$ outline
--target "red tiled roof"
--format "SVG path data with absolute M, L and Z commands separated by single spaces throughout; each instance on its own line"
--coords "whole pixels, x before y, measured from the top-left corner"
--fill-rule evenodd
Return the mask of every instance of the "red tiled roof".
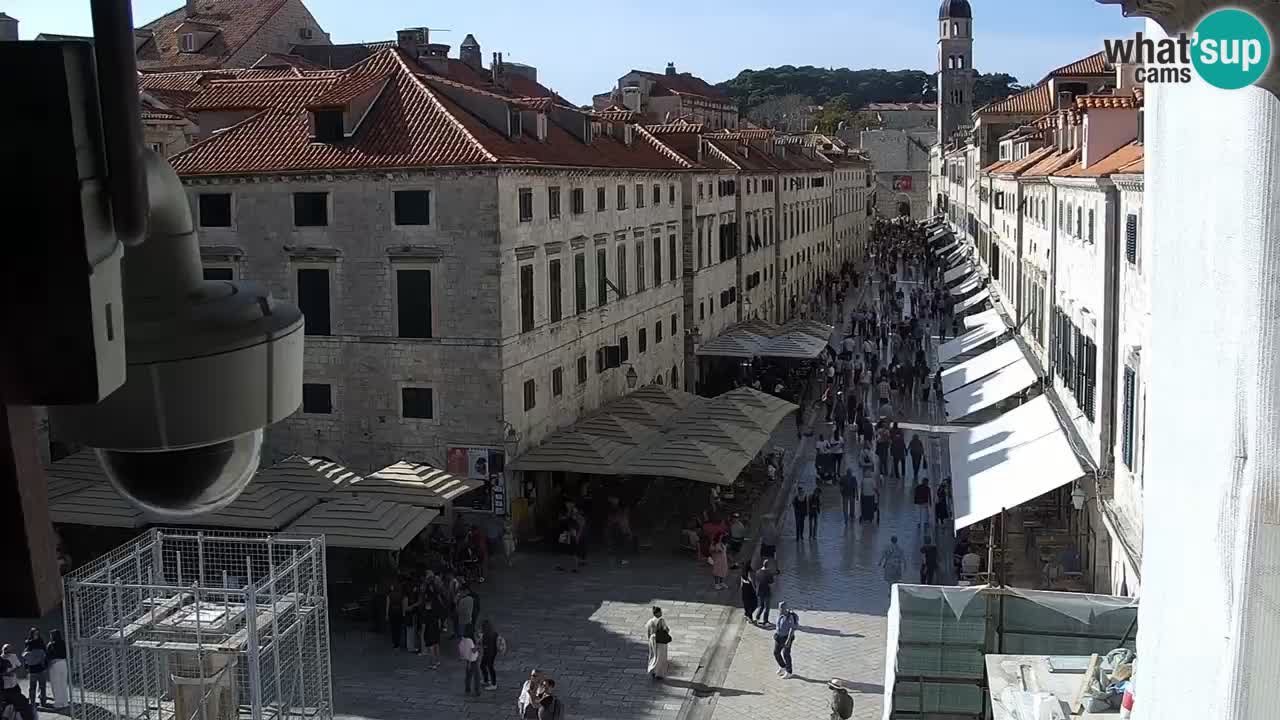
M 700 123 L 692 123 L 681 120 L 675 122 L 657 125 L 646 125 L 644 129 L 655 135 L 663 135 L 675 133 L 701 133 L 704 129 L 704 124 Z
M 1077 162 L 1080 156 L 1080 149 L 1063 152 L 1056 151 L 1047 154 L 1038 162 L 1023 172 L 1021 176 L 1025 178 L 1040 177 L 1046 177 Z
M 1058 77 L 1107 76 L 1114 72 L 1114 67 L 1107 62 L 1105 52 L 1100 51 L 1094 54 L 1060 67 L 1051 71 L 1046 75 L 1045 80 Z
M 1049 85 L 1043 83 L 1003 99 L 994 101 L 978 109 L 974 114 L 1032 115 L 1040 116 L 1053 111 L 1053 102 Z
M 262 109 L 251 117 L 191 146 L 170 160 L 181 175 L 252 174 L 278 172 L 313 172 L 507 164 L 528 164 L 579 167 L 602 167 L 669 171 L 688 167 L 688 162 L 640 128 L 631 145 L 601 132 L 588 145 L 549 118 L 545 141 L 525 135 L 514 139 L 497 131 L 431 85 L 449 81 L 423 75 L 397 48 L 381 51 L 338 75 L 257 81 L 215 81 L 196 101 L 202 107 Z M 351 138 L 337 143 L 312 142 L 307 107 L 342 84 L 362 82 L 355 76 L 386 78 L 388 83 Z M 483 93 L 506 103 L 512 100 Z M 473 93 L 483 92 L 460 86 Z
M 319 96 L 310 101 L 308 107 L 314 108 L 321 107 L 341 107 L 375 87 L 385 83 L 390 74 L 357 73 L 343 78 Z
M 218 67 L 255 35 L 271 17 L 282 8 L 287 0 L 199 0 L 198 12 L 188 17 L 185 5 L 143 26 L 154 33 L 154 37 L 137 49 L 137 65 L 142 69 Z M 217 28 L 218 33 L 197 52 L 185 53 L 179 50 L 180 34 L 176 29 L 185 22 L 194 22 Z
M 889 102 L 873 102 L 866 105 L 863 109 L 869 111 L 885 112 L 902 111 L 937 111 L 937 103 L 925 103 L 905 102 L 901 103 Z
M 299 55 L 280 53 L 266 53 L 253 64 L 250 68 L 271 68 L 285 66 L 293 67 L 303 70 L 324 70 L 323 66 Z
M 607 109 L 608 110 L 598 111 L 594 113 L 597 118 L 607 121 L 620 122 L 633 122 L 639 118 L 639 114 L 629 110 Z
M 1001 167 L 990 172 L 1001 174 L 1016 175 L 1020 175 L 1037 164 L 1042 160 L 1055 152 L 1055 148 L 1051 146 L 1041 148 L 1029 153 L 1024 157 L 1018 160 L 1010 161 L 1003 163 Z
M 1110 175 L 1135 162 L 1142 162 L 1144 155 L 1144 147 L 1135 141 L 1124 146 L 1107 156 L 1093 163 L 1086 168 L 1077 163 L 1053 173 L 1054 177 L 1104 177 Z
M 1079 109 L 1089 109 L 1093 108 L 1106 109 L 1136 109 L 1138 105 L 1138 99 L 1130 95 L 1082 95 L 1075 98 L 1075 107 Z
M 651 94 L 655 95 L 672 94 L 694 95 L 722 103 L 731 104 L 732 100 L 721 91 L 700 78 L 689 73 L 668 74 L 643 71 L 632 69 L 631 73 L 642 75 L 651 80 L 655 83 L 655 89 Z

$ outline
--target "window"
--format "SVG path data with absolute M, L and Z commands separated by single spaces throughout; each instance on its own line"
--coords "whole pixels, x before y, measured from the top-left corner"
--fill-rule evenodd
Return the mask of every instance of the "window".
M 401 393 L 402 417 L 408 419 L 434 419 L 434 401 L 432 389 L 423 387 L 403 387 Z
M 596 249 L 596 265 L 597 281 L 596 286 L 597 304 L 600 308 L 607 304 L 608 294 L 607 271 L 607 251 L 603 248 Z
M 194 33 L 185 33 L 180 36 L 180 51 L 189 53 L 197 51 L 197 47 Z
M 647 329 L 642 327 L 638 331 L 638 354 L 644 354 L 647 349 Z
M 634 193 L 635 197 L 635 206 L 637 209 L 645 207 L 645 199 L 644 184 L 636 184 Z
M 654 324 L 654 341 L 655 345 L 660 344 L 663 339 L 663 328 L 662 323 L 660 320 Z
M 671 387 L 674 388 L 678 388 L 679 384 L 678 375 L 678 368 L 675 366 L 673 366 L 670 373 Z
M 404 338 L 433 338 L 432 325 L 432 277 L 430 269 L 408 269 L 396 271 L 396 288 L 398 336 Z
M 425 190 L 407 190 L 403 191 L 395 191 L 393 195 L 394 215 L 394 224 L 398 226 L 425 226 L 430 224 L 430 192 Z
M 549 262 L 548 270 L 550 322 L 558 322 L 562 317 L 562 287 L 561 262 L 558 258 Z
M 560 188 L 557 186 L 548 187 L 548 217 L 552 219 L 560 218 L 561 214 L 561 205 Z
M 699 301 L 699 321 L 704 320 L 706 316 L 705 309 L 705 305 L 703 301 Z
M 1095 242 L 1095 212 L 1092 208 L 1088 210 L 1087 221 L 1087 238 L 1090 243 Z
M 674 337 L 678 331 L 677 316 L 674 312 L 670 317 L 669 332 Z
M 328 226 L 328 192 L 298 192 L 293 194 L 294 226 L 299 227 Z
M 1123 373 L 1122 415 L 1121 452 L 1123 461 L 1126 467 L 1131 470 L 1135 470 L 1135 450 L 1134 443 L 1136 419 L 1135 415 L 1136 409 L 1135 403 L 1137 382 L 1136 373 L 1133 368 L 1126 366 Z
M 652 202 L 655 207 L 661 203 L 661 186 L 658 184 L 654 184 L 652 187 Z
M 580 385 L 586 383 L 588 376 L 588 365 L 586 356 L 584 355 L 578 357 L 576 362 L 577 382 Z
M 575 314 L 581 314 L 587 311 L 587 286 L 585 260 L 585 254 L 579 253 L 574 256 L 575 309 Z
M 299 38 L 306 40 L 312 39 L 313 35 L 312 29 L 308 27 L 299 27 Z
M 606 210 L 607 204 L 607 193 L 605 187 L 597 188 L 597 211 L 602 211 Z
M 1076 224 L 1076 232 L 1075 234 L 1077 238 L 1084 238 L 1083 221 L 1083 207 L 1076 207 L 1076 216 L 1075 220 Z
M 621 211 L 627 209 L 627 202 L 626 187 L 621 184 L 617 186 L 617 210 Z
M 319 336 L 327 336 L 331 334 L 331 317 L 329 270 L 322 268 L 305 268 L 297 270 L 298 305 L 304 315 L 306 335 Z
M 531 331 L 534 327 L 534 270 L 532 265 L 525 265 L 520 268 L 519 280 L 520 294 L 521 326 L 521 332 Z
M 332 414 L 332 404 L 331 385 L 326 383 L 303 383 L 302 412 L 308 414 Z
M 198 197 L 198 211 L 200 228 L 226 228 L 232 226 L 232 201 L 230 193 L 201 193 Z
M 518 191 L 519 217 L 519 222 L 527 222 L 533 220 L 533 192 L 531 188 L 520 188 Z
M 627 247 L 625 243 L 619 243 L 617 247 L 617 265 L 614 276 L 614 283 L 621 296 L 627 295 Z
M 341 110 L 325 109 L 312 110 L 313 139 L 315 142 L 328 143 L 339 143 L 346 137 L 343 114 Z
M 676 200 L 676 185 L 673 183 L 668 185 L 668 200 L 669 204 L 675 204 Z
M 536 385 L 535 380 L 531 379 L 525 381 L 523 385 L 523 408 L 526 412 L 536 408 Z
M 619 357 L 621 362 L 627 362 L 629 359 L 629 338 L 625 335 L 619 338 Z
M 552 370 L 551 380 L 553 397 L 560 397 L 563 393 L 563 368 L 559 367 Z
M 1132 264 L 1136 264 L 1138 245 L 1138 218 L 1136 214 L 1130 213 L 1126 215 L 1125 236 L 1125 256 L 1127 261 Z
M 678 266 L 676 248 L 677 239 L 675 234 L 671 234 L 668 239 L 668 252 L 669 274 L 669 279 L 676 280 L 678 276 Z
M 656 236 L 652 239 L 653 261 L 653 269 L 654 287 L 660 286 L 662 282 L 662 259 L 661 236 Z
M 638 241 L 635 245 L 636 273 L 636 291 L 641 292 L 645 290 L 645 266 L 644 259 L 645 255 L 643 243 Z
M 229 281 L 234 280 L 234 270 L 230 267 L 203 267 L 203 279 L 206 281 Z
M 573 188 L 571 191 L 571 212 L 575 215 L 580 215 L 585 213 L 585 194 L 583 188 Z

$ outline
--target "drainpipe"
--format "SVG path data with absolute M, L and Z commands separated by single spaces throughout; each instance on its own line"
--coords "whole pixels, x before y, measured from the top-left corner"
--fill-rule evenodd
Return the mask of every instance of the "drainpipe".
M 1110 478 L 1114 469 L 1114 452 L 1116 437 L 1116 393 L 1119 355 L 1118 350 L 1120 303 L 1120 258 L 1121 226 L 1119 190 L 1111 179 L 1101 179 L 1100 183 L 1105 195 L 1104 256 L 1105 268 L 1104 272 L 1103 321 L 1102 335 L 1105 344 L 1103 356 L 1100 388 L 1102 401 L 1099 405 L 1101 416 L 1101 444 L 1099 461 L 1102 478 Z

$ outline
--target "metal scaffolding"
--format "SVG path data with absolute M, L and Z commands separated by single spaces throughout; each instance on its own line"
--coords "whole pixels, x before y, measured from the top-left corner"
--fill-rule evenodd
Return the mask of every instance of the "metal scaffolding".
M 328 632 L 324 543 L 322 538 L 155 528 L 65 577 L 65 607 L 75 720 L 103 720 L 104 715 L 119 720 L 322 720 L 333 717 Z

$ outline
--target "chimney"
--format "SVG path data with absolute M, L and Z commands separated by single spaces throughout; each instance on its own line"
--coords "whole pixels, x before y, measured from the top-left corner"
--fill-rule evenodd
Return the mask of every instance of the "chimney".
M 1118 63 L 1115 65 L 1116 75 L 1116 87 L 1113 94 L 1131 96 L 1134 94 L 1134 89 L 1143 85 L 1136 80 L 1136 72 L 1139 66 L 1135 64 L 1128 64 Z
M 1061 91 L 1057 93 L 1057 103 L 1056 108 L 1059 110 L 1065 110 L 1071 107 L 1074 101 L 1074 93 L 1067 91 Z
M 635 112 L 640 112 L 641 95 L 641 91 L 639 87 L 635 85 L 629 85 L 622 88 L 623 106 L 628 110 Z
M 198 15 L 197 0 L 186 0 L 185 6 L 186 16 L 187 18 Z
M 20 25 L 18 20 L 9 16 L 0 11 L 0 41 L 18 41 L 19 37 L 18 27 Z
M 673 76 L 677 74 L 676 68 L 673 62 L 669 62 L 666 67 L 665 74 L 668 76 Z
M 482 70 L 482 60 L 481 47 L 472 34 L 467 34 L 460 46 L 460 52 L 459 57 L 462 62 L 473 69 L 478 70 Z
M 496 52 L 492 56 L 491 67 L 492 83 L 500 87 L 504 87 L 505 73 L 502 53 Z
M 450 46 L 446 44 L 430 43 L 420 50 L 418 58 L 419 63 L 425 66 L 436 75 L 448 76 L 448 54 Z
M 420 48 L 427 45 L 429 41 L 429 30 L 426 28 L 410 28 L 402 29 L 397 31 L 397 46 L 409 55 L 415 59 L 419 58 Z

